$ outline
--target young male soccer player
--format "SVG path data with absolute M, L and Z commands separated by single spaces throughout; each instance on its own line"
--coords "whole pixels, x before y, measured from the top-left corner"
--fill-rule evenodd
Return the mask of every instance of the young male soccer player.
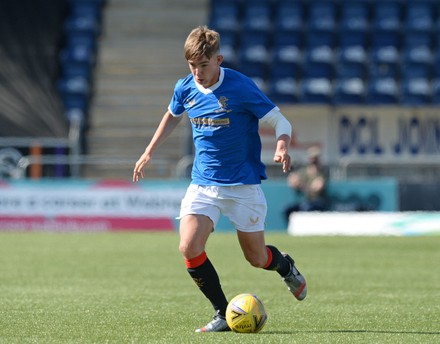
M 186 112 L 191 122 L 195 147 L 195 156 L 192 172 L 192 181 L 182 201 L 180 215 L 180 240 L 179 249 L 184 258 L 188 272 L 201 291 L 210 301 L 215 311 L 212 321 L 195 332 L 216 332 L 229 330 L 225 317 L 228 302 L 222 289 L 218 276 L 205 251 L 205 245 L 222 212 L 235 226 L 241 248 L 247 261 L 254 267 L 277 271 L 293 295 L 299 300 L 304 300 L 307 292 L 305 279 L 296 268 L 293 259 L 287 254 L 281 253 L 276 247 L 265 244 L 264 226 L 267 209 L 266 201 L 260 186 L 262 179 L 266 179 L 264 164 L 260 161 L 261 145 L 258 131 L 259 123 L 266 122 L 274 127 L 276 134 L 276 146 L 274 161 L 280 163 L 285 174 L 290 168 L 291 160 L 288 151 L 291 133 L 291 125 L 272 102 L 267 98 L 249 78 L 234 70 L 220 67 L 223 59 L 220 53 L 220 35 L 203 25 L 194 29 L 188 36 L 184 45 L 184 55 L 189 64 L 190 74 L 177 82 L 170 104 L 149 144 L 135 165 L 133 178 L 135 182 L 144 177 L 144 168 L 148 163 L 157 147 L 167 138 Z

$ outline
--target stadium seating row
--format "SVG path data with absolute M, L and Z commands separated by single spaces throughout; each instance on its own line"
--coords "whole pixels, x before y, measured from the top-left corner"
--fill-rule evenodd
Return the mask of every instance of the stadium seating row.
M 408 0 L 332 0 L 253 0 L 225 1 L 211 0 L 210 26 L 218 30 L 222 36 L 222 52 L 225 58 L 224 66 L 238 69 L 252 78 L 277 101 L 314 103 L 385 104 L 406 104 L 410 105 L 439 104 L 440 100 L 438 85 L 440 76 L 440 3 L 433 0 L 412 1 Z
M 406 30 L 428 31 L 439 27 L 438 15 L 440 11 L 440 4 L 435 0 L 356 0 L 246 0 L 211 0 L 211 22 L 218 30 L 235 30 L 239 28 L 255 30 L 266 30 L 270 29 L 281 30 L 299 29 L 305 26 L 312 29 L 332 31 L 338 28 L 354 30 L 365 30 L 371 26 L 374 30 L 396 31 L 402 28 Z
M 58 90 L 63 103 L 67 119 L 71 120 L 74 116 L 82 119 L 82 129 L 85 130 L 88 124 L 88 115 L 90 103 L 93 92 L 93 75 L 96 64 L 97 46 L 97 41 L 101 32 L 102 22 L 102 11 L 106 0 L 69 0 L 69 12 L 64 24 L 64 44 L 60 52 L 60 77 L 58 83 Z

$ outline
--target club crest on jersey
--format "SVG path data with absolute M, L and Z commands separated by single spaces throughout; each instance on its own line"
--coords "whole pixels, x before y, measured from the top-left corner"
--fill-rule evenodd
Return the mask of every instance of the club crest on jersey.
M 219 104 L 220 109 L 215 110 L 216 113 L 224 112 L 228 113 L 232 111 L 231 109 L 227 109 L 228 105 L 227 102 L 229 99 L 223 96 L 221 96 L 218 101 L 218 106 Z

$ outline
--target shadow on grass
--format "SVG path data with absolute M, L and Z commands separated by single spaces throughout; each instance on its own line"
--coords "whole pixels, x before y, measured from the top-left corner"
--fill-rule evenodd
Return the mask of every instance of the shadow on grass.
M 310 330 L 276 331 L 262 331 L 261 334 L 282 334 L 305 333 L 366 333 L 387 334 L 403 334 L 426 335 L 440 335 L 440 331 L 409 331 L 401 330 L 403 331 L 393 330 L 345 330 Z

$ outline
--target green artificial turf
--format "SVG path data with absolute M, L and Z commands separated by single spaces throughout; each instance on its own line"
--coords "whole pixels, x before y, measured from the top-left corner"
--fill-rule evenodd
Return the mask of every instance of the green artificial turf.
M 283 233 L 267 233 L 267 241 L 292 254 L 308 283 L 308 297 L 302 302 L 296 301 L 286 288 L 277 273 L 253 268 L 244 259 L 234 233 L 213 233 L 207 247 L 208 255 L 218 271 L 227 297 L 231 298 L 239 293 L 250 292 L 257 294 L 263 302 L 268 313 L 268 320 L 262 332 L 255 334 L 217 333 L 194 333 L 194 329 L 203 325 L 210 320 L 213 314 L 209 301 L 200 293 L 186 271 L 184 263 L 178 251 L 178 233 L 24 233 L 0 232 L 0 343 L 218 343 L 440 343 L 440 237 L 293 237 Z

